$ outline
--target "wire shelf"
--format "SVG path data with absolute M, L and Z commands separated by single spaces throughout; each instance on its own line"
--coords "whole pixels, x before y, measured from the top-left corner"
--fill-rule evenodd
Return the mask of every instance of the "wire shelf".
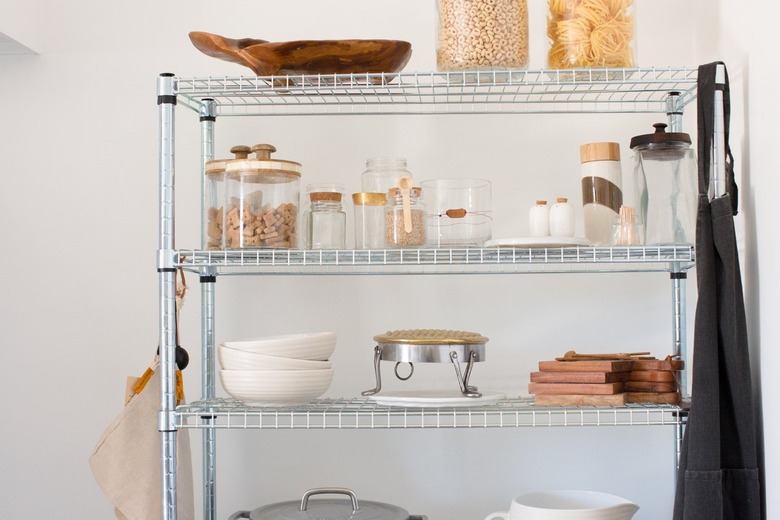
M 196 402 L 176 408 L 177 427 L 183 429 L 409 429 L 436 428 L 494 428 L 572 426 L 630 426 L 675 425 L 683 423 L 685 419 L 681 406 L 671 405 L 638 403 L 617 407 L 545 407 L 535 406 L 532 398 L 517 397 L 500 401 L 495 404 L 472 407 L 413 408 L 381 406 L 366 398 L 341 399 L 319 399 L 305 405 L 279 408 L 245 406 L 242 402 L 231 399 L 217 399 Z
M 190 78 L 175 78 L 174 87 L 179 103 L 197 112 L 202 109 L 202 100 L 207 98 L 216 100 L 216 116 L 299 115 L 457 114 L 544 113 L 664 113 L 668 111 L 667 101 L 671 92 L 677 92 L 675 110 L 680 110 L 695 99 L 698 69 L 694 68 L 637 68 L 627 69 L 522 70 L 456 72 L 420 72 L 389 74 L 360 74 L 258 77 L 254 76 Z
M 691 245 L 667 246 L 528 248 L 392 249 L 380 250 L 309 250 L 287 249 L 204 250 L 179 250 L 175 252 L 174 264 L 190 271 L 224 275 L 232 274 L 470 274 L 600 272 L 682 272 L 694 267 L 694 251 Z

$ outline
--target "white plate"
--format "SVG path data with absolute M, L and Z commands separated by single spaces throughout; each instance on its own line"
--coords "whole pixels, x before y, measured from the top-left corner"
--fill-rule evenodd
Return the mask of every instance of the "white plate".
M 484 247 L 513 247 L 536 248 L 555 248 L 585 246 L 590 246 L 591 242 L 588 239 L 580 237 L 549 237 L 523 237 L 499 239 L 493 239 L 485 242 Z
M 443 391 L 431 390 L 425 391 L 397 391 L 369 396 L 369 399 L 380 405 L 389 406 L 412 407 L 467 407 L 494 404 L 502 399 L 506 398 L 506 394 L 483 392 L 480 398 L 465 397 L 460 392 L 447 390 Z

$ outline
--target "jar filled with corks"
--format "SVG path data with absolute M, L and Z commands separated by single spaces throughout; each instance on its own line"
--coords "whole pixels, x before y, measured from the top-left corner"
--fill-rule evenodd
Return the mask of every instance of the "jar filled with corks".
M 203 217 L 201 224 L 202 234 L 202 248 L 210 250 L 224 249 L 224 231 L 225 213 L 224 209 L 225 195 L 225 171 L 228 160 L 211 160 L 205 164 L 205 175 Z M 229 150 L 234 154 L 236 159 L 246 159 L 251 151 L 250 146 L 236 145 Z
M 392 188 L 388 191 L 387 204 L 385 211 L 385 245 L 389 248 L 420 247 L 425 245 L 427 236 L 426 210 L 422 200 L 422 191 L 420 187 L 411 187 L 411 178 L 405 177 L 399 181 L 399 187 Z
M 300 189 L 301 164 L 293 161 L 281 160 L 270 157 L 277 149 L 268 143 L 252 146 L 251 151 L 256 154 L 255 158 L 228 161 L 225 168 L 226 187 L 224 247 L 228 249 L 245 248 L 296 248 L 298 244 L 298 208 Z
M 529 54 L 527 0 L 437 0 L 437 66 L 440 71 L 482 70 L 523 68 L 527 66 Z

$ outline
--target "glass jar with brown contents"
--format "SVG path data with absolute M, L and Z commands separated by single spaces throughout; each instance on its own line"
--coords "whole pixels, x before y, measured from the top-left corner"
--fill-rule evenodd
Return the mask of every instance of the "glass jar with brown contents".
M 388 192 L 388 201 L 385 212 L 385 245 L 389 248 L 420 247 L 426 244 L 426 211 L 422 199 L 422 190 L 418 187 L 404 188 L 391 188 Z

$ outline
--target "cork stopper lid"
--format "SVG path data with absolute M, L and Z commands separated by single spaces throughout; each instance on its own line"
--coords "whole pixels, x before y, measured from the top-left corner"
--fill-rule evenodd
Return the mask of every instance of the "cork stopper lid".
M 563 204 L 568 202 L 568 199 L 564 197 L 558 197 L 557 199 L 556 197 L 556 202 L 560 204 Z
M 590 143 L 581 145 L 580 150 L 581 163 L 585 163 L 595 161 L 604 161 L 608 160 L 615 161 L 620 161 L 620 150 L 619 143 L 611 142 L 601 142 L 597 143 Z
M 547 201 L 545 200 L 537 200 L 536 199 L 535 204 L 539 206 L 543 206 L 547 204 Z
M 310 199 L 312 202 L 319 201 L 327 201 L 340 202 L 342 199 L 342 194 L 338 192 L 327 191 L 329 192 L 313 192 L 309 194 Z

